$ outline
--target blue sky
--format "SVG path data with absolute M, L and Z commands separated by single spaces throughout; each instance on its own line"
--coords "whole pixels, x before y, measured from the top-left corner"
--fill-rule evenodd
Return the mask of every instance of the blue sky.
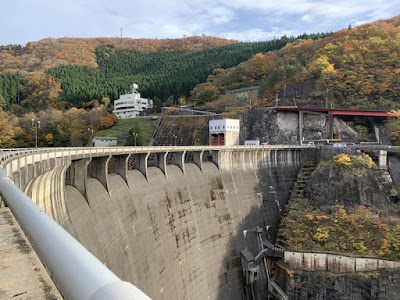
M 296 35 L 304 33 L 335 31 L 347 27 L 350 23 L 354 26 L 373 21 L 392 17 L 400 13 L 400 0 L 322 0 L 318 1 L 306 0 L 171 0 L 146 0 L 142 1 L 130 0 L 15 0 L 2 0 L 0 15 L 0 45 L 16 44 L 24 44 L 29 41 L 36 41 L 49 37 L 115 37 L 121 34 L 125 37 L 138 38 L 180 38 L 184 36 L 198 35 L 202 34 L 245 41 L 267 40 L 284 35 Z

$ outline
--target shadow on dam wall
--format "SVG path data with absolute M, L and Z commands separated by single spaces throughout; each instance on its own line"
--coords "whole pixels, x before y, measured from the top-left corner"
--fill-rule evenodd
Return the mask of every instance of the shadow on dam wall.
M 255 234 L 250 232 L 245 237 L 243 231 L 257 227 L 272 226 L 269 232 L 273 239 L 280 216 L 280 211 L 289 197 L 289 192 L 296 178 L 299 167 L 306 158 L 302 151 L 261 151 L 257 168 L 239 167 L 220 170 L 212 162 L 203 162 L 203 169 L 192 163 L 185 163 L 185 175 L 177 165 L 167 165 L 168 179 L 161 170 L 155 167 L 149 167 L 147 180 L 139 170 L 128 170 L 127 183 L 120 175 L 108 174 L 108 190 L 96 179 L 88 178 L 86 190 L 87 199 L 74 187 L 66 185 L 66 204 L 68 219 L 56 220 L 63 226 L 106 265 L 122 279 L 131 282 L 141 289 L 153 299 L 241 299 L 243 286 L 240 258 L 240 250 L 246 247 L 255 255 L 258 251 Z
M 223 275 L 220 279 L 219 293 L 217 299 L 244 299 L 244 281 L 240 257 L 240 251 L 246 247 L 254 256 L 260 252 L 256 231 L 251 231 L 258 227 L 263 229 L 262 239 L 275 242 L 278 227 L 284 207 L 289 198 L 289 193 L 296 179 L 299 168 L 308 158 L 307 156 L 299 157 L 291 157 L 290 159 L 281 153 L 271 153 L 276 156 L 270 160 L 277 162 L 272 164 L 265 164 L 265 161 L 252 171 L 256 180 L 254 187 L 254 194 L 258 196 L 260 201 L 258 205 L 253 205 L 250 210 L 235 227 L 234 235 L 231 236 L 226 246 L 223 262 L 225 262 Z M 266 276 L 263 274 L 259 274 L 256 284 L 258 288 L 256 292 L 258 299 L 266 299 Z M 268 234 L 266 230 L 268 227 Z

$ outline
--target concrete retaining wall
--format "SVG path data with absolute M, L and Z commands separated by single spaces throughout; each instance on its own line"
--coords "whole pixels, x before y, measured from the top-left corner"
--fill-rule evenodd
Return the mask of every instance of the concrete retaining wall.
M 285 265 L 292 269 L 296 269 L 310 271 L 330 271 L 336 273 L 343 273 L 354 272 L 371 271 L 386 268 L 400 268 L 400 261 L 391 261 L 373 258 L 361 258 L 330 254 L 297 252 L 285 251 L 284 262 L 285 260 Z

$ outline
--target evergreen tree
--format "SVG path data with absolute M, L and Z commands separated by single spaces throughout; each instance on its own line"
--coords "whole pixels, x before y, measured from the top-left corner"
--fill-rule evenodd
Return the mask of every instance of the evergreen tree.
M 129 131 L 127 139 L 125 145 L 128 146 L 142 146 L 143 144 L 143 139 L 139 123 L 137 119 L 135 119 L 134 122 L 133 126 Z
M 59 100 L 70 102 L 76 106 L 81 106 L 83 102 L 88 102 L 94 99 L 100 100 L 104 97 L 110 97 L 110 100 L 115 100 L 121 94 L 127 93 L 133 81 L 139 85 L 139 90 L 144 97 L 155 99 L 156 97 L 163 100 L 172 95 L 189 96 L 191 90 L 200 82 L 205 82 L 215 68 L 229 68 L 249 59 L 252 55 L 282 48 L 288 43 L 296 41 L 299 37 L 284 37 L 264 42 L 246 42 L 231 44 L 186 54 L 172 51 L 143 52 L 135 50 L 123 49 L 117 49 L 110 47 L 97 47 L 95 51 L 98 68 L 73 65 L 65 65 L 47 70 L 47 75 L 51 76 L 62 85 L 62 92 Z M 315 34 L 311 35 L 303 34 L 301 39 L 318 39 L 332 34 Z

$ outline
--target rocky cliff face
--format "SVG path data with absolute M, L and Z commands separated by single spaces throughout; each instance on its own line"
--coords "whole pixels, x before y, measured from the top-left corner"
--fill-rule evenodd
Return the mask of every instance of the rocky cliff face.
M 384 207 L 390 202 L 390 195 L 388 190 L 380 184 L 377 171 L 375 169 L 371 169 L 360 167 L 350 167 L 324 166 L 318 168 L 313 172 L 305 190 L 305 197 L 310 199 L 313 207 L 318 207 L 330 205 L 342 205 L 346 207 L 354 207 L 358 205 Z
M 242 123 L 241 128 L 240 139 L 241 141 L 258 139 L 262 142 L 265 142 L 271 144 L 298 144 L 299 140 L 298 135 L 298 115 L 295 113 L 278 114 L 274 109 L 251 109 L 247 114 L 242 117 L 241 122 Z
M 360 205 L 377 207 L 396 213 L 398 209 L 397 205 L 391 202 L 389 187 L 383 185 L 379 178 L 380 174 L 378 170 L 361 166 L 343 167 L 332 165 L 320 165 L 313 171 L 304 191 L 304 196 L 310 200 L 311 205 L 315 208 L 334 205 L 343 205 L 346 209 Z M 400 271 L 396 270 L 382 270 L 375 272 L 364 272 L 344 274 L 336 274 L 328 272 L 309 272 L 296 270 L 293 276 L 286 280 L 286 291 L 290 299 L 330 300 L 337 299 L 344 300 L 383 299 L 400 299 Z M 332 149 L 322 149 L 320 153 L 320 159 L 325 161 L 340 153 L 345 153 L 350 156 L 361 154 L 348 149 Z
M 287 291 L 289 299 L 308 300 L 361 300 L 370 299 L 391 300 L 400 298 L 400 275 L 398 271 L 382 270 L 383 271 L 370 273 L 357 273 L 342 275 L 329 274 L 318 272 L 303 272 L 297 273 L 287 281 Z
M 299 116 L 297 112 L 278 112 L 271 108 L 265 108 L 263 109 L 254 109 L 250 110 L 241 119 L 242 124 L 241 141 L 258 139 L 262 142 L 273 144 L 300 144 L 299 123 Z M 303 136 L 306 141 L 330 138 L 328 115 L 322 114 L 309 114 L 305 113 L 303 118 Z M 358 137 L 357 133 L 339 118 L 334 118 L 333 137 L 342 139 L 344 141 L 355 141 Z

